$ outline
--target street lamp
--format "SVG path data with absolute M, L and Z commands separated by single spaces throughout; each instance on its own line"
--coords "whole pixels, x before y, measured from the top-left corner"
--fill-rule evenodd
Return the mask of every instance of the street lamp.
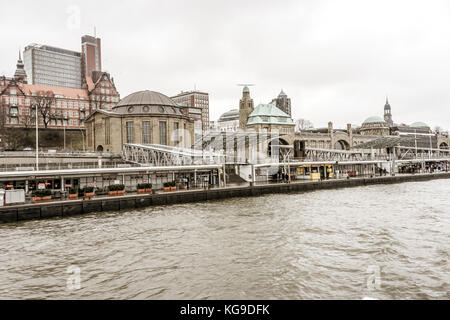
M 35 106 L 35 110 L 36 114 L 35 113 L 36 123 L 36 134 L 35 132 L 36 138 L 36 171 L 40 170 L 39 169 L 39 155 L 38 138 L 38 108 L 39 107 Z

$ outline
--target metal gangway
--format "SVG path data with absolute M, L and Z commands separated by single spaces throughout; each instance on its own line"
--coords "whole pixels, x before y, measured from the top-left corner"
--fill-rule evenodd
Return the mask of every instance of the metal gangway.
M 378 150 L 370 149 L 343 150 L 331 149 L 317 148 L 305 147 L 304 157 L 300 160 L 305 161 L 359 161 L 382 160 L 386 160 L 390 157 L 385 153 L 379 152 Z
M 123 147 L 122 154 L 123 160 L 127 162 L 145 166 L 176 166 L 200 164 L 218 164 L 223 163 L 224 156 L 219 152 L 214 152 L 206 150 L 198 150 L 187 148 L 174 147 L 170 146 L 155 144 L 148 144 L 144 145 L 140 144 L 124 144 Z

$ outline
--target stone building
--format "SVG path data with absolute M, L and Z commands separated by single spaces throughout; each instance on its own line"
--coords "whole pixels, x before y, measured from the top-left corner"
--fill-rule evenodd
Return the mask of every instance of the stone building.
M 361 136 L 362 135 L 383 136 L 391 135 L 390 134 L 390 128 L 388 123 L 380 117 L 378 116 L 373 116 L 368 118 L 363 122 L 363 123 L 360 129 Z
M 89 150 L 119 152 L 121 152 L 123 144 L 157 144 L 177 147 L 190 148 L 194 141 L 194 121 L 185 115 L 184 109 L 168 97 L 160 93 L 146 90 L 133 93 L 122 99 L 111 111 L 99 109 L 94 111 L 86 120 L 86 126 L 87 146 Z
M 253 130 L 257 132 L 277 132 L 281 134 L 290 134 L 294 133 L 295 124 L 290 116 L 278 108 L 273 104 L 259 104 L 252 112 L 248 117 L 246 125 L 246 130 Z
M 189 107 L 188 112 L 193 115 L 197 113 L 198 109 L 200 112 L 200 116 L 199 120 L 201 121 L 199 130 L 203 131 L 207 131 L 209 128 L 210 117 L 209 116 L 209 94 L 205 92 L 194 90 L 195 91 L 181 92 L 180 94 L 170 97 L 173 101 L 179 105 Z
M 245 130 L 246 128 L 247 121 L 249 116 L 253 111 L 254 109 L 254 105 L 253 100 L 250 96 L 250 91 L 249 89 L 246 85 L 243 89 L 243 94 L 239 104 L 239 127 L 241 130 Z
M 291 111 L 291 99 L 285 94 L 283 90 L 281 90 L 281 91 L 277 98 L 272 100 L 271 104 L 275 104 L 275 106 L 290 116 L 292 116 Z
M 388 99 L 386 96 L 386 102 L 384 108 L 384 119 L 389 126 L 392 127 L 394 124 L 392 118 L 391 107 L 388 101 Z
M 4 76 L 0 76 L 0 108 L 4 109 L 7 116 L 5 120 L 5 126 L 13 128 L 27 128 L 31 126 L 35 126 L 33 109 L 35 101 L 39 99 L 41 94 L 45 94 L 48 98 L 50 104 L 48 110 L 39 113 L 39 127 L 53 129 L 84 129 L 84 118 L 95 110 L 100 109 L 112 110 L 110 109 L 119 102 L 120 96 L 116 88 L 112 77 L 107 72 L 96 71 L 92 72 L 90 76 L 86 77 L 86 81 L 82 88 L 57 87 L 45 85 L 29 84 L 27 75 L 19 52 L 19 59 L 17 63 L 17 67 L 13 78 L 8 78 Z
M 234 132 L 238 130 L 239 128 L 239 110 L 237 109 L 233 109 L 231 110 L 226 112 L 221 115 L 217 122 L 218 130 L 228 132 Z

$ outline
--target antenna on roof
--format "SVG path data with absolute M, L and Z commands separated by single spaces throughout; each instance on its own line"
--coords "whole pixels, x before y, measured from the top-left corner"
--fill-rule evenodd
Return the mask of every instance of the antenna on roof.
M 237 86 L 245 86 L 243 87 L 248 86 L 255 86 L 255 84 L 237 84 Z

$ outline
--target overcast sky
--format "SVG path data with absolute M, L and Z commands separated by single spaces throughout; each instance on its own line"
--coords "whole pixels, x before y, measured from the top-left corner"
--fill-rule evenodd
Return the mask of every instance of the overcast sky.
M 170 95 L 195 88 L 210 93 L 210 116 L 214 121 L 224 112 L 238 107 L 242 89 L 236 84 L 252 82 L 251 95 L 255 103 L 268 103 L 283 89 L 292 100 L 293 117 L 309 119 L 318 127 L 325 127 L 328 121 L 333 121 L 336 127 L 344 127 L 346 123 L 361 124 L 365 118 L 374 115 L 382 116 L 386 93 L 388 94 L 395 122 L 409 124 L 415 121 L 424 121 L 433 127 L 437 125 L 450 130 L 450 1 L 379 0 L 375 1 L 352 0 L 310 1 L 180 1 L 37 1 L 4 2 L 0 14 L 1 31 L 0 74 L 13 75 L 19 49 L 31 43 L 45 44 L 80 51 L 81 34 L 94 34 L 94 25 L 102 42 L 103 69 L 111 73 L 122 98 L 137 90 L 149 89 Z

